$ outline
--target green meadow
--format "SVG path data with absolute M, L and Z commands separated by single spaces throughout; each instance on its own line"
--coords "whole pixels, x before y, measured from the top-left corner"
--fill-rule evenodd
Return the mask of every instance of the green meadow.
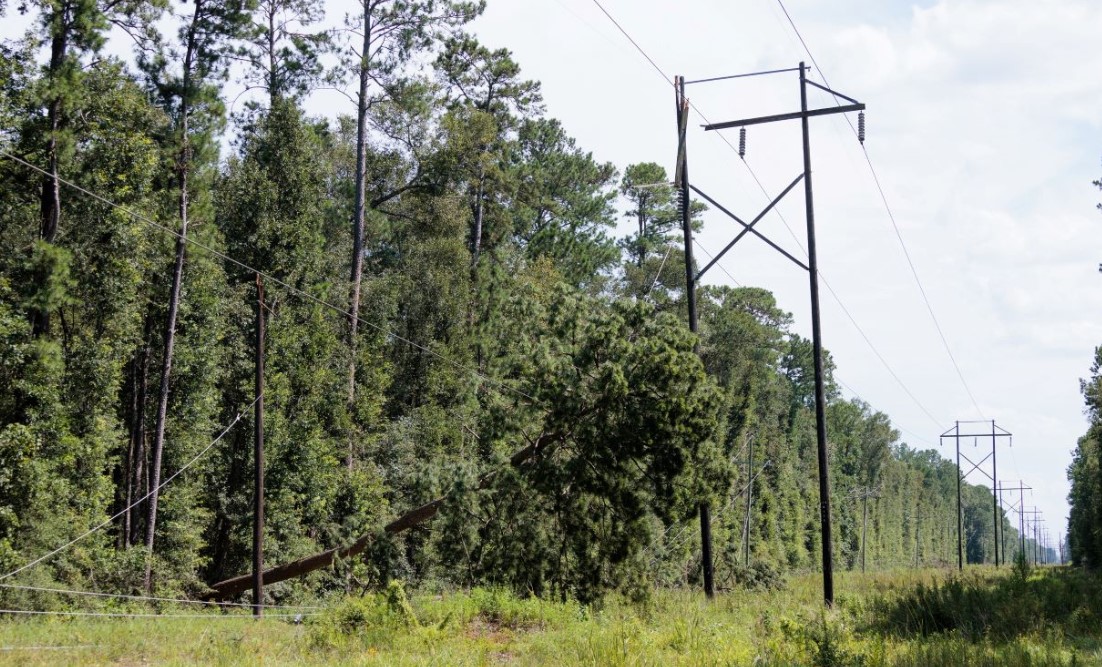
M 722 591 L 711 603 L 692 590 L 660 590 L 644 601 L 610 600 L 597 606 L 516 596 L 505 591 L 481 589 L 443 592 L 407 592 L 397 582 L 381 592 L 328 600 L 315 615 L 254 620 L 241 612 L 203 615 L 184 609 L 160 609 L 160 613 L 188 615 L 180 618 L 59 617 L 7 619 L 0 624 L 0 663 L 18 665 L 194 665 L 490 665 L 818 665 L 822 666 L 933 665 L 1102 665 L 1102 584 L 1097 577 L 1071 568 L 1045 568 L 1026 573 L 976 567 L 962 574 L 935 570 L 840 575 L 836 607 L 825 611 L 820 600 L 820 578 L 796 575 L 775 589 Z M 150 613 L 148 606 L 98 608 L 100 613 Z

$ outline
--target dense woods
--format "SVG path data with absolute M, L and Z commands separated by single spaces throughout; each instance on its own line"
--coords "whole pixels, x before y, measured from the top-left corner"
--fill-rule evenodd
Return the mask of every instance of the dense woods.
M 11 572 L 78 537 L 79 541 L 8 580 L 98 590 L 201 594 L 213 583 L 249 572 L 251 550 L 253 361 L 257 271 L 265 276 L 267 501 L 266 562 L 273 566 L 366 539 L 363 553 L 267 589 L 274 603 L 400 579 L 417 584 L 504 585 L 522 592 L 593 600 L 610 591 L 640 593 L 655 585 L 693 585 L 701 574 L 694 508 L 703 497 L 712 499 L 718 585 L 745 582 L 749 565 L 810 571 L 819 561 L 811 346 L 767 289 L 708 286 L 700 291 L 700 341 L 687 332 L 677 198 L 660 164 L 611 165 L 579 146 L 546 110 L 539 89 L 507 51 L 480 43 L 464 29 L 483 9 L 480 2 L 360 0 L 346 30 L 323 32 L 322 7 L 312 0 L 195 0 L 182 6 L 175 32 L 161 32 L 166 2 L 41 1 L 29 3 L 36 29 L 0 49 L 0 574 Z M 917 451 L 874 406 L 844 398 L 831 381 L 827 414 L 839 567 L 860 568 L 863 532 L 869 568 L 956 563 L 956 467 L 934 450 Z M 1093 423 L 1073 466 L 1072 555 L 1081 562 L 1100 562 L 1099 357 L 1084 390 Z M 991 490 L 964 485 L 967 562 L 994 561 Z M 305 103 L 322 86 L 348 90 L 348 106 L 334 121 L 310 116 Z M 440 498 L 436 517 L 395 535 L 382 530 L 394 517 Z M 233 109 L 224 87 L 231 77 L 264 92 Z M 126 63 L 105 54 L 108 36 L 137 46 Z M 1018 549 L 1017 530 L 1002 517 L 1008 555 Z
M 1079 439 L 1068 473 L 1071 489 L 1068 497 L 1070 509 L 1067 541 L 1070 559 L 1076 564 L 1089 566 L 1096 569 L 1102 565 L 1102 464 L 1102 378 L 1102 346 L 1095 349 L 1089 378 L 1080 381 L 1088 424 L 1087 432 Z M 1093 182 L 1094 186 L 1102 191 L 1102 179 Z M 1102 203 L 1097 207 L 1102 212 Z

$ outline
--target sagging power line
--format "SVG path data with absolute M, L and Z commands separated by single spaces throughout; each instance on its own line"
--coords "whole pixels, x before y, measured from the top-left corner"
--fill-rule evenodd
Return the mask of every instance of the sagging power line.
M 865 105 L 855 100 L 845 107 L 811 109 L 808 105 L 808 82 L 806 65 L 802 61 L 798 67 L 735 76 L 757 76 L 798 71 L 801 103 L 800 111 L 707 124 L 704 131 L 717 131 L 730 128 L 795 120 L 801 120 L 803 155 L 803 171 L 748 224 L 698 187 L 691 184 L 688 175 L 687 150 L 687 125 L 690 103 L 685 94 L 686 79 L 677 76 L 675 89 L 678 141 L 675 182 L 680 184 L 686 268 L 686 286 L 690 330 L 696 331 L 695 291 L 697 281 L 740 240 L 752 234 L 808 273 L 811 306 L 819 496 L 823 589 L 824 602 L 830 607 L 834 601 L 829 462 L 826 428 L 826 405 L 819 291 L 819 274 L 815 232 L 809 118 L 853 111 L 864 111 Z M 690 209 L 692 193 L 700 196 L 743 227 L 739 234 L 699 272 L 695 271 L 692 252 L 693 242 Z M 755 227 L 775 206 L 802 181 L 804 193 L 808 263 L 804 263 L 771 240 Z M 705 592 L 710 598 L 714 593 L 711 571 L 711 535 L 709 510 L 706 502 L 701 502 L 700 514 Z

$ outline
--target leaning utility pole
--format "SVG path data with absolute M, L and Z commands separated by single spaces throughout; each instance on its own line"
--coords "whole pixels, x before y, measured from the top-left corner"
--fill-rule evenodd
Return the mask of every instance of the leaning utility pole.
M 255 370 L 255 388 L 256 400 L 254 410 L 254 504 L 253 535 L 253 615 L 259 618 L 263 613 L 263 597 L 264 591 L 263 568 L 264 502 L 264 372 L 265 312 L 263 283 L 259 272 L 256 276 L 257 299 L 256 316 Z
M 684 237 L 684 249 L 686 280 L 686 297 L 690 330 L 696 335 L 698 328 L 696 305 L 696 278 L 694 272 L 692 228 L 691 223 L 691 200 L 689 189 L 686 136 L 689 108 L 684 88 L 685 84 L 683 77 L 679 77 L 675 89 L 678 132 L 678 160 L 675 180 L 679 189 L 679 196 Z M 702 500 L 699 504 L 699 514 L 702 549 L 702 566 L 705 595 L 709 598 L 714 598 L 714 582 L 710 508 L 708 500 Z M 699 343 L 695 343 L 695 351 L 699 353 Z
M 957 466 L 958 470 L 957 489 L 958 535 L 958 569 L 963 570 L 964 559 L 963 538 L 963 516 L 961 496 L 961 487 L 964 480 L 973 472 L 977 470 L 990 479 L 992 483 L 993 509 L 993 530 L 995 566 L 999 567 L 999 532 L 1001 524 L 1001 516 L 998 490 L 996 448 L 998 438 L 1011 438 L 1012 446 L 1012 434 L 996 425 L 995 420 L 990 420 L 991 429 L 990 433 L 961 433 L 961 424 L 985 424 L 989 421 L 961 421 L 957 420 L 953 428 L 940 435 L 941 440 L 950 439 L 955 441 Z M 976 463 L 960 452 L 960 440 L 964 438 L 973 438 L 974 443 L 980 438 L 991 437 L 991 453 Z M 961 474 L 961 457 L 973 466 L 968 472 Z M 989 459 L 991 460 L 991 473 L 986 472 L 981 466 Z
M 820 506 L 821 540 L 824 601 L 830 607 L 834 601 L 830 493 L 825 411 L 826 405 L 822 339 L 821 331 L 817 255 L 814 220 L 809 121 L 811 117 L 858 111 L 863 112 L 866 105 L 807 79 L 807 66 L 802 61 L 798 67 L 705 79 L 688 82 L 682 77 L 677 77 L 675 88 L 677 99 L 679 138 L 677 170 L 675 180 L 681 188 L 685 235 L 690 318 L 690 325 L 695 327 L 695 283 L 728 251 L 747 234 L 753 234 L 809 273 L 815 384 L 815 407 Z M 800 111 L 704 125 L 706 132 L 740 127 L 740 157 L 745 153 L 745 130 L 747 126 L 793 120 L 801 120 L 803 155 L 803 172 L 750 223 L 745 222 L 695 186 L 690 185 L 685 164 L 685 130 L 689 106 L 684 91 L 687 84 L 701 83 L 798 71 L 801 104 Z M 691 261 L 691 230 L 688 222 L 689 190 L 700 196 L 743 227 L 737 236 L 700 271 L 693 275 Z M 759 232 L 754 226 L 802 180 L 804 184 L 808 261 L 806 265 Z M 809 109 L 807 91 L 809 85 L 850 103 L 826 108 Z M 707 590 L 710 547 L 708 542 L 705 547 L 705 584 Z M 864 141 L 864 115 L 859 118 L 859 141 Z M 705 533 L 706 505 L 702 505 L 701 519 L 702 537 Z

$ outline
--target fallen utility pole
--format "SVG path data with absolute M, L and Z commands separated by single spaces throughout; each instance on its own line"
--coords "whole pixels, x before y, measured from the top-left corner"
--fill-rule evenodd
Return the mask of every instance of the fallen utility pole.
M 702 269 L 694 275 L 691 260 L 691 228 L 685 222 L 687 289 L 693 295 L 697 281 L 740 240 L 751 233 L 808 273 L 811 306 L 815 385 L 815 405 L 823 585 L 824 602 L 829 606 L 833 606 L 833 556 L 828 452 L 825 411 L 826 405 L 819 294 L 819 274 L 814 219 L 809 118 L 856 111 L 863 113 L 865 105 L 849 97 L 809 80 L 805 63 L 801 62 L 798 67 L 743 74 L 686 82 L 684 77 L 677 77 L 675 88 L 677 99 L 679 138 L 676 182 L 681 187 L 683 212 L 688 205 L 689 190 L 697 194 L 743 227 L 742 231 Z M 685 127 L 689 107 L 684 91 L 687 83 L 700 83 L 799 71 L 800 111 L 723 122 L 704 126 L 704 131 L 716 131 L 731 128 L 740 128 L 740 157 L 744 155 L 745 126 L 795 120 L 801 120 L 803 156 L 803 172 L 750 223 L 745 222 L 699 188 L 690 184 L 685 166 Z M 802 181 L 804 185 L 808 262 L 804 263 L 769 239 L 756 228 L 758 222 Z M 849 103 L 832 107 L 808 109 L 808 86 L 822 90 Z M 708 572 L 710 566 L 710 530 L 705 547 L 705 587 L 709 593 Z M 864 141 L 864 115 L 859 118 L 859 141 Z M 701 511 L 702 537 L 706 534 L 706 513 Z M 695 318 L 695 295 L 690 302 L 690 319 Z
M 338 559 L 346 559 L 362 553 L 374 540 L 376 533 L 366 533 L 349 545 L 332 549 L 265 570 L 262 574 L 264 583 L 274 584 L 330 566 Z M 441 497 L 407 512 L 385 526 L 383 532 L 390 535 L 395 535 L 428 521 L 436 515 L 445 500 Z M 201 598 L 207 600 L 223 600 L 247 591 L 254 579 L 251 573 L 213 584 Z M 513 454 L 510 460 L 512 466 L 519 467 L 565 438 L 560 432 L 542 435 L 529 445 Z M 477 490 L 487 489 L 495 474 L 489 473 L 480 479 Z

